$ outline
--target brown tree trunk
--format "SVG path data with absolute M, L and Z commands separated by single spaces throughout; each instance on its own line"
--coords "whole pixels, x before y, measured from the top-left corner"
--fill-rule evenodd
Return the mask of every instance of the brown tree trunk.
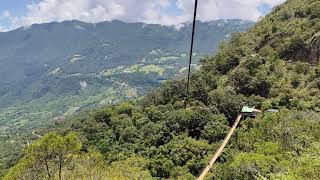
M 310 58 L 310 62 L 308 63 L 312 64 L 316 64 L 317 62 L 319 57 L 317 49 L 313 48 L 312 47 Z
M 62 172 L 63 160 L 63 156 L 64 155 L 60 154 L 59 159 L 59 180 L 62 180 Z
M 49 180 L 51 177 L 51 176 L 48 164 L 47 159 L 46 157 L 45 160 L 45 164 L 48 177 Z

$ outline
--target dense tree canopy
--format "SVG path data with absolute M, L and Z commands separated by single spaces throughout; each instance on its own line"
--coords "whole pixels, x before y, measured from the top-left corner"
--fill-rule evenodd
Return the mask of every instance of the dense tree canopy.
M 55 168 L 61 154 L 66 154 L 63 165 L 67 166 L 72 154 L 80 154 L 80 161 L 91 153 L 92 149 L 99 152 L 97 156 L 103 159 L 103 172 L 113 177 L 121 177 L 137 179 L 161 178 L 170 179 L 194 179 L 206 165 L 211 156 L 225 136 L 231 124 L 243 105 L 249 105 L 261 108 L 264 112 L 255 119 L 248 118 L 242 121 L 236 134 L 215 167 L 210 173 L 210 177 L 220 179 L 316 179 L 319 175 L 319 147 L 320 128 L 319 124 L 320 108 L 320 66 L 310 66 L 309 38 L 320 31 L 320 2 L 316 0 L 290 0 L 275 9 L 247 33 L 235 34 L 229 42 L 221 45 L 220 50 L 214 57 L 203 57 L 201 69 L 191 77 L 191 98 L 185 103 L 186 83 L 184 79 L 167 82 L 161 87 L 140 100 L 83 112 L 52 129 L 64 135 L 71 130 L 77 133 L 82 143 L 81 147 L 73 134 L 62 137 L 51 133 L 27 148 L 24 158 L 9 172 L 8 177 L 16 177 L 15 173 L 26 176 L 49 177 L 57 173 L 57 168 L 46 170 L 44 165 L 47 155 L 41 151 L 50 145 L 51 163 Z M 57 142 L 67 142 L 71 137 L 73 142 L 59 150 Z M 278 113 L 267 113 L 267 109 L 279 109 Z M 42 174 L 32 173 L 36 168 L 42 168 Z M 71 177 L 75 177 L 74 171 L 68 171 Z

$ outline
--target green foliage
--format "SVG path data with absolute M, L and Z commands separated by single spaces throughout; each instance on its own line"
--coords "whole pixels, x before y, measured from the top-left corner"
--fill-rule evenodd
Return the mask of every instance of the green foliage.
M 210 141 L 208 142 L 217 142 L 225 137 L 229 128 L 227 119 L 223 116 L 221 115 L 217 115 L 214 117 L 212 117 L 216 120 L 212 121 L 211 121 L 205 126 L 204 131 L 204 137 Z
M 86 113 L 88 117 L 79 118 L 75 117 L 70 119 L 57 129 L 67 132 L 71 130 L 78 132 L 81 136 L 82 141 L 85 142 L 83 148 L 93 147 L 101 152 L 107 163 L 112 165 L 107 167 L 113 168 L 115 162 L 121 173 L 126 162 L 133 156 L 140 156 L 148 160 L 146 169 L 133 169 L 131 173 L 140 175 L 144 177 L 149 173 L 154 177 L 165 178 L 192 179 L 197 176 L 206 164 L 207 156 L 214 151 L 212 144 L 221 141 L 228 128 L 228 120 L 222 115 L 211 115 L 212 110 L 208 108 L 196 105 L 187 109 L 175 109 L 172 104 L 152 106 L 142 109 L 135 103 L 120 103 L 122 104 L 103 108 Z M 72 172 L 76 172 L 77 168 L 64 174 L 70 177 L 75 177 Z M 126 174 L 112 174 L 110 170 L 111 176 L 127 178 Z M 108 171 L 104 168 L 102 172 L 99 171 L 94 167 L 96 173 L 102 174 Z M 219 124 L 220 130 L 213 128 Z M 177 172 L 178 169 L 183 169 L 183 172 Z M 82 162 L 82 160 L 76 159 L 76 162 Z M 81 170 L 85 166 L 79 166 Z M 85 156 L 82 153 L 80 157 Z M 82 175 L 87 177 L 87 174 Z
M 113 162 L 106 170 L 106 172 L 104 176 L 100 176 L 102 177 L 110 179 L 132 180 L 138 180 L 143 179 L 150 180 L 153 178 L 152 177 L 147 169 L 148 163 L 146 160 L 140 157 L 131 157 L 127 159 L 122 161 Z
M 229 87 L 225 87 L 227 88 L 219 88 L 210 92 L 209 95 L 210 100 L 210 104 L 215 105 L 216 105 L 219 111 L 227 117 L 230 121 L 237 116 L 238 113 L 241 109 L 244 104 L 244 97 L 245 96 L 236 94 L 233 90 L 229 89 Z
M 45 136 L 27 148 L 24 156 L 8 173 L 4 178 L 9 180 L 16 179 L 86 179 L 90 178 L 130 179 L 152 179 L 147 169 L 149 163 L 144 158 L 132 156 L 127 159 L 114 162 L 110 165 L 106 165 L 103 160 L 103 156 L 99 152 L 91 150 L 85 152 L 81 152 L 82 145 L 81 144 L 74 133 L 69 134 L 65 136 L 61 136 L 55 133 L 50 133 Z
M 71 164 L 72 159 L 80 153 L 81 144 L 74 133 L 70 134 L 64 137 L 60 136 L 55 133 L 49 133 L 38 141 L 27 148 L 24 156 L 9 172 L 4 179 L 21 179 L 19 178 L 28 179 L 42 179 L 46 178 L 50 179 L 54 177 L 58 173 L 59 179 L 62 179 L 62 169 Z
M 96 174 L 106 173 L 106 177 L 136 178 L 179 179 L 194 179 L 206 165 L 208 159 L 223 139 L 234 119 L 244 105 L 255 106 L 265 111 L 254 119 L 248 118 L 241 121 L 240 128 L 210 174 L 210 177 L 217 179 L 317 179 L 319 175 L 319 147 L 320 129 L 319 120 L 320 104 L 319 100 L 320 74 L 319 66 L 315 67 L 309 66 L 312 45 L 309 40 L 320 30 L 319 19 L 319 1 L 313 0 L 290 0 L 274 9 L 272 13 L 259 21 L 257 25 L 246 33 L 235 34 L 229 42 L 223 43 L 215 56 L 203 58 L 200 70 L 193 74 L 191 78 L 189 98 L 186 102 L 186 80 L 182 79 L 166 82 L 158 89 L 147 95 L 141 100 L 113 105 L 96 110 L 70 118 L 63 122 L 57 127 L 53 128 L 65 134 L 71 130 L 79 134 L 83 143 L 83 151 L 88 151 L 92 148 L 98 150 L 103 158 L 106 167 L 101 171 L 96 170 Z M 23 158 L 9 173 L 20 172 L 19 168 L 31 163 Z M 266 112 L 271 108 L 277 108 L 279 112 Z M 38 173 L 28 173 L 34 176 Z M 38 176 L 46 176 L 45 173 Z
M 217 71 L 221 73 L 221 74 L 225 74 L 227 73 L 234 68 L 239 65 L 241 59 L 246 53 L 246 48 L 242 46 L 243 40 L 240 34 L 234 34 L 228 44 L 224 44 L 222 43 L 219 50 L 217 54 L 214 58 L 214 65 Z
M 179 71 L 187 66 L 186 56 L 187 52 L 186 45 L 189 41 L 189 24 L 178 31 L 174 28 L 157 25 L 150 25 L 138 23 L 128 23 L 116 21 L 93 24 L 76 21 L 69 21 L 65 22 L 34 25 L 27 29 L 21 28 L 14 31 L 0 33 L 0 40 L 0 127 L 0 156 L 0 178 L 19 158 L 23 148 L 28 142 L 32 142 L 36 137 L 32 133 L 35 129 L 51 127 L 53 123 L 59 125 L 68 116 L 75 114 L 80 111 L 117 103 L 143 95 L 172 77 L 185 76 L 185 71 Z M 196 44 L 193 71 L 198 68 L 199 59 L 203 54 L 207 54 L 217 50 L 218 44 L 225 39 L 227 34 L 248 29 L 254 23 L 240 20 L 219 20 L 209 23 L 197 22 L 198 33 L 196 35 Z M 119 113 L 130 115 L 130 107 L 119 107 Z M 94 117 L 99 121 L 105 121 L 106 126 L 111 120 L 107 117 Z M 206 94 L 204 91 L 198 99 L 204 99 Z M 179 92 L 186 91 L 178 86 Z M 194 94 L 198 93 L 195 88 Z
M 254 123 L 250 126 L 245 126 L 237 133 L 237 140 L 234 148 L 241 152 L 235 154 L 231 160 L 225 164 L 221 164 L 225 168 L 216 173 L 224 177 L 222 178 L 239 179 L 280 178 L 289 179 L 294 177 L 298 179 L 315 179 L 318 175 L 317 169 L 318 167 L 318 149 L 319 135 L 318 131 L 320 127 L 318 122 L 319 114 L 310 112 L 298 111 L 290 111 L 283 109 L 279 113 L 273 114 L 268 113 L 257 119 L 257 123 Z

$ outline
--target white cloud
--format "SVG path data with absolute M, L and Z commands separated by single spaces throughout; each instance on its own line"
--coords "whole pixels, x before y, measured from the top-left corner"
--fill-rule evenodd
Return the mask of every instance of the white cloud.
M 43 0 L 37 3 L 32 3 L 27 6 L 27 12 L 24 16 L 18 17 L 14 17 L 8 12 L 3 13 L 2 17 L 10 18 L 11 24 L 10 28 L 22 26 L 27 26 L 31 24 L 58 21 L 70 20 L 75 19 L 93 23 L 112 20 L 116 19 L 128 22 L 138 22 L 153 23 L 165 25 L 177 25 L 191 20 L 192 16 L 194 1 L 192 0 Z M 284 0 L 199 0 L 198 20 L 207 21 L 219 19 L 229 19 L 236 18 L 250 20 L 257 20 L 262 14 L 257 8 L 263 4 L 274 6 L 284 2 Z M 177 15 L 172 15 L 172 13 L 168 13 L 173 6 L 178 8 L 181 13 Z
M 6 10 L 5 10 L 2 15 L 2 17 L 7 18 L 11 16 L 11 15 L 10 11 Z
M 4 32 L 8 30 L 4 28 L 5 27 L 0 26 L 0 32 Z
M 199 2 L 199 11 L 198 15 L 200 20 L 207 21 L 219 19 L 232 19 L 236 18 L 240 19 L 256 21 L 263 15 L 262 12 L 259 12 L 258 7 L 262 5 L 267 5 L 272 6 L 279 5 L 286 0 L 204 0 Z M 187 0 L 178 0 L 178 7 L 184 10 L 185 13 L 192 12 L 193 7 L 193 3 Z
M 11 15 L 10 11 L 6 10 L 4 11 L 2 11 L 4 12 L 0 14 L 0 20 L 3 20 L 11 17 Z
M 4 11 L 0 14 L 0 23 L 3 19 L 4 20 L 11 22 L 12 22 L 12 17 L 10 11 L 6 10 Z M 0 24 L 0 32 L 4 32 L 9 30 L 11 28 L 7 27 L 6 27 Z

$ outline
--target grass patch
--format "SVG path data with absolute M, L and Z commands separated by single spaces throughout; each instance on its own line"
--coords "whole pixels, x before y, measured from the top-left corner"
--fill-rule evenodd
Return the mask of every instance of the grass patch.
M 154 65 L 149 65 L 141 67 L 140 72 L 149 73 L 153 72 L 157 73 L 161 76 L 164 74 L 165 70 L 164 68 Z

